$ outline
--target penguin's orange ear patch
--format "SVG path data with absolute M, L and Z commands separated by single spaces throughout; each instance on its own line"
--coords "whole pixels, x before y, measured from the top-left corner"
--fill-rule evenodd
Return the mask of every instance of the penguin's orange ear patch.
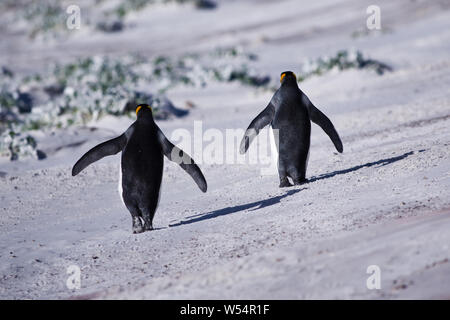
M 153 109 L 149 106 L 144 104 L 145 105 L 138 105 L 136 109 L 136 114 L 137 116 L 139 111 L 140 111 L 142 107 L 147 107 L 151 112 L 152 110 Z
M 295 80 L 297 80 L 296 75 L 292 72 L 283 72 L 280 77 L 280 83 L 281 83 L 287 74 L 291 75 L 293 76 Z
M 136 115 L 137 117 L 138 113 L 142 107 L 140 104 L 136 109 Z

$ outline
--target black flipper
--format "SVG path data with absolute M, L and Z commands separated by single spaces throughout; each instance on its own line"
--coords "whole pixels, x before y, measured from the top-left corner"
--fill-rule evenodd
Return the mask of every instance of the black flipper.
M 275 113 L 275 109 L 271 102 L 260 114 L 253 119 L 253 120 L 250 124 L 245 133 L 240 145 L 240 153 L 243 154 L 248 150 L 249 146 L 255 137 L 258 135 L 259 131 L 267 125 L 270 124 L 273 119 Z
M 158 138 L 162 148 L 164 155 L 170 160 L 178 164 L 191 176 L 198 186 L 202 192 L 207 192 L 207 183 L 200 169 L 196 164 L 193 159 L 182 150 L 172 144 L 164 135 L 161 130 L 158 130 Z
M 303 97 L 309 110 L 310 117 L 311 121 L 320 126 L 325 132 L 329 136 L 338 152 L 341 153 L 343 152 L 343 145 L 341 140 L 337 132 L 329 118 L 313 105 L 309 99 L 304 95 Z
M 118 137 L 112 139 L 102 143 L 96 146 L 83 155 L 76 163 L 73 167 L 72 172 L 72 176 L 76 176 L 78 174 L 84 169 L 91 164 L 101 159 L 106 156 L 113 155 L 123 150 L 127 143 L 128 139 L 131 134 L 131 126 L 127 131 Z

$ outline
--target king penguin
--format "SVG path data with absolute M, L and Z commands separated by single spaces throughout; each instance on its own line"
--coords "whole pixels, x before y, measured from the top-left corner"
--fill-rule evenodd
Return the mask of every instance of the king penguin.
M 311 121 L 320 126 L 330 138 L 338 152 L 343 153 L 343 146 L 340 138 L 330 119 L 313 105 L 306 95 L 302 92 L 298 86 L 296 77 L 294 73 L 290 71 L 281 73 L 280 80 L 281 86 L 274 94 L 268 105 L 250 124 L 245 133 L 240 145 L 240 153 L 243 154 L 248 150 L 250 144 L 257 135 L 261 129 L 270 124 L 273 132 L 277 134 L 275 140 L 276 147 L 278 152 L 278 170 L 280 182 L 279 187 L 285 187 L 292 186 L 288 179 L 289 176 L 295 185 L 297 185 L 307 182 L 306 177 L 306 169 L 309 156 L 311 128 Z
M 195 181 L 201 191 L 207 192 L 207 183 L 202 172 L 192 159 L 180 149 L 173 145 L 166 137 L 154 121 L 151 107 L 145 104 L 137 105 L 136 111 L 137 119 L 124 133 L 117 137 L 97 145 L 81 157 L 72 168 L 72 176 L 79 174 L 84 168 L 106 156 L 113 155 L 122 151 L 121 160 L 121 197 L 132 217 L 132 227 L 133 233 L 140 233 L 144 231 L 153 229 L 152 221 L 158 204 L 161 184 L 163 173 L 164 156 L 180 165 Z

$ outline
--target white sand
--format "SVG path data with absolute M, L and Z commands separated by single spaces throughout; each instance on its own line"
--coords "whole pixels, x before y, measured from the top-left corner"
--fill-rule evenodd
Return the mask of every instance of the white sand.
M 131 234 L 131 219 L 117 193 L 119 156 L 107 158 L 89 167 L 76 178 L 70 176 L 71 165 L 94 144 L 121 133 L 131 122 L 107 118 L 96 124 L 101 130 L 74 129 L 51 136 L 42 134 L 38 138 L 49 159 L 13 162 L 1 158 L 0 199 L 0 298 L 182 298 L 331 298 L 335 299 L 386 298 L 450 298 L 450 147 L 450 8 L 447 1 L 380 1 L 383 29 L 390 31 L 352 39 L 351 33 L 365 28 L 367 1 L 317 1 L 310 4 L 293 0 L 279 1 L 243 1 L 221 1 L 217 11 L 197 11 L 189 7 L 149 8 L 139 14 L 135 26 L 120 33 L 108 35 L 99 32 L 89 36 L 83 29 L 65 42 L 48 43 L 30 42 L 22 35 L 4 34 L 1 48 L 0 64 L 27 71 L 43 68 L 52 60 L 64 61 L 91 54 L 120 54 L 132 51 L 151 56 L 162 53 L 172 54 L 238 44 L 259 55 L 258 69 L 276 78 L 282 70 L 295 70 L 303 60 L 353 47 L 394 67 L 394 72 L 379 76 L 371 71 L 355 70 L 329 73 L 303 82 L 301 88 L 317 106 L 331 118 L 343 140 L 344 154 L 337 154 L 330 140 L 320 128 L 314 125 L 307 178 L 318 177 L 316 181 L 300 187 L 278 189 L 278 176 L 261 176 L 259 165 L 200 165 L 210 186 L 206 194 L 201 193 L 189 176 L 176 165 L 166 160 L 160 205 L 153 223 L 158 230 L 137 235 Z M 158 123 L 169 138 L 177 127 L 193 131 L 194 120 L 203 120 L 204 128 L 244 128 L 271 98 L 269 93 L 256 94 L 254 89 L 233 84 L 213 85 L 203 89 L 180 88 L 169 93 L 169 98 L 182 107 L 187 99 L 198 105 L 188 117 Z M 73 264 L 81 267 L 81 290 L 68 290 L 66 268 Z M 381 290 L 367 290 L 368 265 L 378 265 L 381 270 Z M 57 148 L 74 142 L 85 142 L 74 147 Z

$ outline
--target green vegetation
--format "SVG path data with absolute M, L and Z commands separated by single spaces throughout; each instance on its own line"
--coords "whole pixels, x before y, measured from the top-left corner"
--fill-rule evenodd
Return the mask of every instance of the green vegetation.
M 261 75 L 251 66 L 257 57 L 238 48 L 227 48 L 201 54 L 187 54 L 179 57 L 159 56 L 151 60 L 132 55 L 119 58 L 100 56 L 86 58 L 64 65 L 55 65 L 48 73 L 32 75 L 24 78 L 16 78 L 12 72 L 4 68 L 0 83 L 0 155 L 9 156 L 12 160 L 31 155 L 42 159 L 37 148 L 36 141 L 31 134 L 35 130 L 49 130 L 65 128 L 75 125 L 85 125 L 106 115 L 119 116 L 131 116 L 137 103 L 147 103 L 151 105 L 156 119 L 166 119 L 171 116 L 183 116 L 187 111 L 176 109 L 165 96 L 168 91 L 179 86 L 187 86 L 203 88 L 213 83 L 227 83 L 236 82 L 246 86 L 268 90 L 276 90 L 275 85 L 267 75 Z M 361 52 L 338 51 L 336 55 L 308 61 L 301 65 L 298 77 L 299 82 L 313 76 L 319 76 L 331 70 L 362 69 L 372 69 L 380 75 L 392 69 L 385 64 L 371 59 L 365 58 Z M 37 91 L 47 98 L 36 102 L 32 94 Z
M 119 58 L 112 58 L 103 56 L 81 59 L 65 65 L 55 65 L 49 73 L 32 75 L 21 79 L 13 77 L 2 77 L 0 81 L 0 96 L 2 121 L 0 123 L 0 154 L 15 159 L 23 156 L 36 155 L 36 142 L 27 132 L 35 130 L 49 130 L 57 128 L 64 128 L 74 125 L 83 125 L 107 115 L 118 116 L 131 116 L 136 104 L 147 103 L 153 106 L 155 118 L 166 119 L 170 114 L 178 116 L 186 113 L 182 110 L 167 109 L 168 101 L 164 94 L 169 90 L 179 86 L 190 86 L 202 88 L 213 82 L 237 82 L 251 86 L 264 86 L 270 81 L 269 77 L 259 77 L 248 64 L 257 58 L 237 48 L 217 49 L 211 53 L 199 54 L 189 54 L 179 57 L 158 56 L 151 61 L 138 56 L 127 56 Z M 20 92 L 25 87 L 40 92 L 48 99 L 35 105 L 32 94 Z M 148 92 L 150 87 L 152 92 Z
M 375 70 L 377 74 L 381 75 L 388 71 L 392 71 L 392 68 L 388 65 L 378 61 L 364 57 L 363 53 L 357 50 L 356 51 L 348 50 L 340 50 L 333 56 L 321 57 L 317 59 L 307 61 L 301 65 L 297 78 L 299 82 L 303 81 L 312 76 L 317 75 L 321 75 L 334 69 L 340 71 L 348 69 L 370 69 Z
M 114 12 L 116 16 L 120 18 L 124 18 L 128 14 L 134 11 L 138 11 L 143 9 L 149 5 L 154 4 L 161 4 L 172 3 L 185 4 L 190 3 L 194 4 L 196 8 L 203 9 L 213 9 L 216 5 L 214 1 L 208 0 L 125 0 L 115 7 Z

